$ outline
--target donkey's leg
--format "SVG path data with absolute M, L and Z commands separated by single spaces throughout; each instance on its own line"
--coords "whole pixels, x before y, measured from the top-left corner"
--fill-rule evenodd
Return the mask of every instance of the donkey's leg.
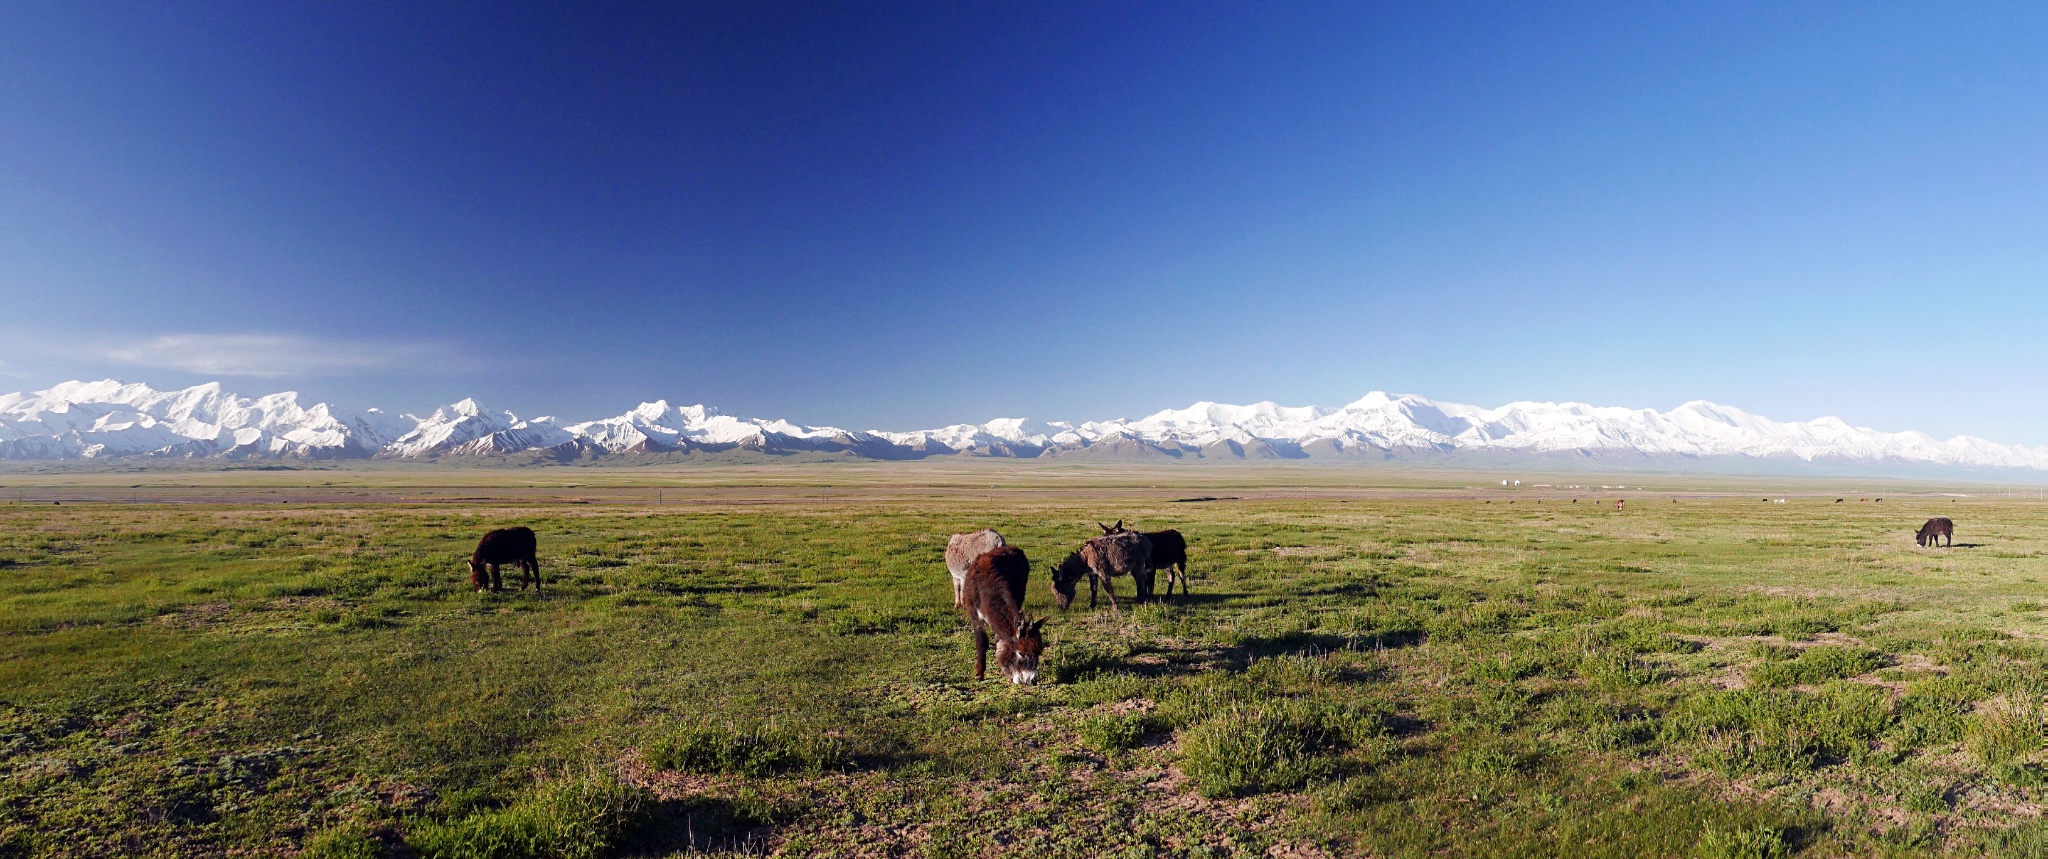
M 1090 609 L 1093 610 L 1097 604 L 1097 577 L 1091 573 L 1089 577 L 1091 597 L 1090 600 Z
M 1120 612 L 1120 607 L 1114 593 L 1113 580 L 1105 577 L 1102 581 L 1102 587 L 1114 612 Z
M 492 562 L 489 566 L 493 592 L 502 592 L 503 588 L 500 570 L 500 565 Z
M 535 558 L 530 558 L 528 562 L 531 566 L 534 586 L 536 594 L 540 593 L 542 586 L 542 580 L 536 556 Z
M 985 627 L 977 625 L 975 629 L 975 641 L 977 650 L 975 672 L 975 681 L 983 681 L 985 674 L 986 657 L 989 647 L 988 635 Z

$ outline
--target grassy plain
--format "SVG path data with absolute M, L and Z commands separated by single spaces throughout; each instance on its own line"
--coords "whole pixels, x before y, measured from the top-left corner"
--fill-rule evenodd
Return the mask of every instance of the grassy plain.
M 867 856 L 1626 856 L 2047 855 L 2048 505 L 1999 488 L 1870 482 L 1521 474 L 1526 490 L 1502 490 L 1492 475 L 1355 469 L 816 463 L 791 466 L 417 470 L 373 465 L 286 471 L 24 471 L 0 474 L 0 856 L 166 855 L 483 856 L 667 855 L 694 851 Z M 1029 688 L 971 681 L 972 652 L 939 557 L 949 532 L 995 526 L 1035 560 L 1029 610 L 1051 612 L 1043 567 L 1114 518 L 1189 535 L 1195 596 L 1124 612 L 1074 610 L 1053 623 L 1045 682 Z M 470 594 L 461 562 L 480 531 L 508 523 L 540 531 L 546 593 Z M 1931 514 L 1958 520 L 1954 549 L 1918 550 L 1909 531 Z

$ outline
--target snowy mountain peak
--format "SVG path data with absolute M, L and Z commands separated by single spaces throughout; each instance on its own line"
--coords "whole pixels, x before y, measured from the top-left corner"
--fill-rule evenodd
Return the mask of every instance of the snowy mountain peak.
M 465 398 L 436 411 L 436 416 L 444 420 L 452 420 L 461 417 L 480 417 L 487 411 L 482 404 L 472 398 Z
M 949 455 L 1020 457 L 1059 456 L 1150 456 L 1180 458 L 1424 457 L 1433 462 L 1477 454 L 1529 456 L 1555 462 L 1774 463 L 1829 462 L 1859 467 L 1895 464 L 2048 470 L 2048 449 L 2006 445 L 1966 436 L 1941 441 L 1917 432 L 1880 432 L 1830 417 L 1785 423 L 1699 399 L 1667 411 L 1524 401 L 1488 409 L 1375 390 L 1339 408 L 1202 402 L 1137 418 L 1073 423 L 1004 418 L 908 432 L 856 431 L 726 415 L 704 405 L 676 406 L 664 398 L 645 402 L 615 417 L 572 423 L 549 417 L 522 419 L 467 398 L 441 407 L 426 417 L 302 404 L 294 391 L 244 399 L 214 382 L 174 391 L 106 379 L 65 382 L 43 391 L 0 395 L 0 459 L 72 459 L 129 456 L 196 458 L 408 458 L 535 453 L 558 458 L 745 450 L 774 454 L 817 450 L 886 459 Z

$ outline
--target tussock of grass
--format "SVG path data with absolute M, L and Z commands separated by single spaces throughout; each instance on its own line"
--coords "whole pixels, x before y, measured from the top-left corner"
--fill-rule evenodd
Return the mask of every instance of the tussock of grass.
M 1784 687 L 1815 684 L 1831 680 L 1853 677 L 1881 668 L 1890 663 L 1889 657 L 1875 650 L 1824 645 L 1819 645 L 1807 649 L 1792 659 L 1768 659 L 1747 672 L 1751 683 L 1764 687 Z
M 823 733 L 762 724 L 740 727 L 704 725 L 679 728 L 648 745 L 642 752 L 646 763 L 662 769 L 702 773 L 725 773 L 759 777 L 773 774 L 795 772 L 817 773 L 845 768 L 852 763 L 852 754 L 846 742 Z
M 1882 691 L 1857 684 L 1833 684 L 1816 693 L 1755 689 L 1705 694 L 1682 702 L 1666 721 L 1666 738 L 1687 746 L 1701 763 L 1730 776 L 1762 772 L 1800 772 L 1837 762 L 1863 759 L 1890 724 L 1891 714 Z
M 1277 702 L 1264 705 L 1235 707 L 1185 730 L 1179 739 L 1179 766 L 1203 795 L 1211 797 L 1241 796 L 1269 791 L 1298 789 L 1311 781 L 1338 773 L 1334 754 L 1365 738 L 1377 737 L 1382 729 L 1377 715 L 1297 702 Z
M 1699 859 L 1782 859 L 1789 855 L 1788 848 L 1777 829 L 1767 825 L 1757 825 L 1746 828 L 1728 828 L 1710 827 L 1702 834 L 1695 856 Z
M 1983 762 L 1995 766 L 2007 765 L 2022 761 L 2043 749 L 2044 729 L 2041 708 L 2037 705 L 2021 704 L 2005 710 L 1974 715 L 1968 721 L 1964 732 L 1969 749 Z
M 543 782 L 530 793 L 504 808 L 479 811 L 448 821 L 415 820 L 410 827 L 405 840 L 425 859 L 595 859 L 626 843 L 646 821 L 652 799 L 645 790 L 625 784 L 610 774 Z
M 349 824 L 323 831 L 307 841 L 303 855 L 307 859 L 380 859 L 384 852 L 382 844 L 371 836 L 359 825 Z
M 1152 728 L 1151 722 L 1146 716 L 1125 714 L 1102 714 L 1085 719 L 1078 725 L 1078 733 L 1084 744 L 1098 752 L 1106 755 L 1121 752 L 1135 747 Z

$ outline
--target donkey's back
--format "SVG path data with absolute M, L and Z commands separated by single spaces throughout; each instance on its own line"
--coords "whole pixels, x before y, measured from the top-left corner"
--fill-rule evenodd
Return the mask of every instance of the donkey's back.
M 985 611 L 984 600 L 1000 600 L 1006 593 L 1011 611 L 1021 610 L 1026 594 L 1029 572 L 1029 562 L 1023 551 L 1014 547 L 999 546 L 974 558 L 969 565 L 965 579 L 966 604 L 979 612 Z
M 957 607 L 965 604 L 964 583 L 971 564 L 982 555 L 1007 545 L 1002 535 L 992 529 L 983 529 L 978 531 L 955 534 L 950 537 L 945 552 L 945 562 L 954 584 Z
M 1081 554 L 1097 578 L 1105 580 L 1117 576 L 1141 577 L 1149 574 L 1152 549 L 1152 542 L 1146 535 L 1136 532 L 1124 531 L 1090 539 L 1084 543 Z
M 473 555 L 473 560 L 479 563 L 502 564 L 533 559 L 537 552 L 537 539 L 534 531 L 526 526 L 490 530 L 481 539 Z

